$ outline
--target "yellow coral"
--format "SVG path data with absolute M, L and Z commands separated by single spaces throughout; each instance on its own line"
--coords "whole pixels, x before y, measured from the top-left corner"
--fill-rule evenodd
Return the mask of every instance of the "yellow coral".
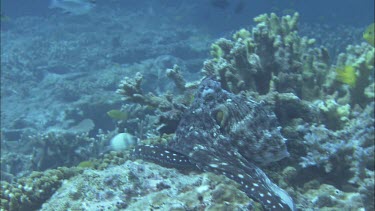
M 224 52 L 220 46 L 216 44 L 212 44 L 211 47 L 211 52 L 210 52 L 212 56 L 216 59 L 218 59 L 222 57 L 223 57 L 224 53 Z
M 351 87 L 355 87 L 357 79 L 357 76 L 356 71 L 354 67 L 349 65 L 345 65 L 347 66 L 341 67 L 336 68 L 336 80 L 337 80 L 343 83 L 350 85 Z

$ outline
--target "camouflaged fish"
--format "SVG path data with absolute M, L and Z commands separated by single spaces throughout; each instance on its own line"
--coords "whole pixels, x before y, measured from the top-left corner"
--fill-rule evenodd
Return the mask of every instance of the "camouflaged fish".
M 283 190 L 273 183 L 257 165 L 262 165 L 279 160 L 289 155 L 286 148 L 285 139 L 281 134 L 276 117 L 271 110 L 265 104 L 255 102 L 242 95 L 235 95 L 222 89 L 219 82 L 208 78 L 203 80 L 198 89 L 191 107 L 186 111 L 179 124 L 174 138 L 165 146 L 156 145 L 152 146 L 148 145 L 138 146 L 134 149 L 133 155 L 137 158 L 148 160 L 170 167 L 181 168 L 179 169 L 194 168 L 224 175 L 240 184 L 241 189 L 251 198 L 261 203 L 266 210 L 295 210 L 295 206 L 291 197 Z

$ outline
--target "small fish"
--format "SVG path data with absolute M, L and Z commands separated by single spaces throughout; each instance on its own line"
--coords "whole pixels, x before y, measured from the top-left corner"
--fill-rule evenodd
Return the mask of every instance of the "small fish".
M 137 138 L 132 135 L 128 133 L 119 133 L 110 140 L 110 149 L 116 151 L 122 151 L 133 147 L 136 146 L 138 141 Z
M 85 14 L 91 11 L 95 5 L 95 1 L 91 0 L 52 0 L 49 7 L 51 9 L 55 8 L 59 8 L 63 10 L 64 13 L 68 13 L 76 15 L 80 15 Z
M 210 3 L 213 7 L 219 8 L 221 9 L 225 9 L 229 7 L 229 1 L 227 0 L 211 0 Z
M 10 19 L 10 18 L 2 13 L 1 14 L 1 22 L 5 21 L 9 21 Z
M 110 117 L 115 120 L 126 120 L 128 118 L 128 114 L 125 112 L 123 112 L 119 110 L 114 109 L 109 111 L 108 110 L 107 115 Z
M 336 70 L 336 80 L 337 80 L 343 83 L 350 85 L 351 87 L 355 87 L 356 83 L 357 77 L 356 71 L 354 67 L 349 65 L 347 65 L 343 67 L 338 67 Z
M 93 162 L 89 161 L 84 161 L 80 162 L 77 166 L 77 167 L 84 168 L 94 168 L 94 166 Z
M 234 11 L 236 14 L 240 14 L 244 9 L 246 5 L 246 2 L 243 0 L 242 0 L 238 2 L 234 9 Z
M 375 39 L 374 34 L 375 34 L 374 23 L 373 23 L 369 25 L 366 29 L 363 34 L 363 38 L 370 44 L 373 46 L 374 46 Z

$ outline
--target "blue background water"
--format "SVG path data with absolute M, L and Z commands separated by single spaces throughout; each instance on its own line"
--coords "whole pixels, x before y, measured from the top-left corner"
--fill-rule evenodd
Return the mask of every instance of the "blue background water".
M 229 1 L 230 5 L 225 9 L 218 8 L 211 5 L 209 0 L 181 0 L 177 1 L 173 0 L 150 0 L 146 1 L 132 0 L 114 1 L 116 0 L 96 0 L 98 6 L 112 6 L 115 8 L 134 8 L 134 10 L 146 10 L 151 7 L 162 16 L 168 15 L 159 10 L 165 6 L 169 7 L 192 4 L 190 21 L 195 24 L 199 24 L 208 26 L 212 29 L 234 29 L 245 24 L 249 24 L 249 20 L 262 13 L 269 12 L 274 12 L 280 15 L 287 10 L 292 10 L 300 12 L 302 22 L 308 22 L 330 24 L 334 25 L 341 24 L 348 24 L 358 26 L 367 25 L 374 20 L 374 0 L 316 0 L 312 1 L 308 0 L 245 0 L 245 8 L 239 13 L 234 13 L 234 8 L 240 0 Z M 3 0 L 1 11 L 11 17 L 31 15 L 34 16 L 48 16 L 56 12 L 48 8 L 49 0 L 36 0 L 32 1 L 26 0 Z

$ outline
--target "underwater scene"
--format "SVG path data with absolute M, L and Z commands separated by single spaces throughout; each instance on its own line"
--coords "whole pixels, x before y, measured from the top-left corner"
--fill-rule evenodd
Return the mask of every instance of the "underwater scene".
M 0 211 L 117 211 L 121 210 L 140 211 L 259 211 L 278 210 L 374 211 L 375 130 L 374 125 L 374 0 L 330 0 L 55 0 L 1 0 L 1 168 Z

